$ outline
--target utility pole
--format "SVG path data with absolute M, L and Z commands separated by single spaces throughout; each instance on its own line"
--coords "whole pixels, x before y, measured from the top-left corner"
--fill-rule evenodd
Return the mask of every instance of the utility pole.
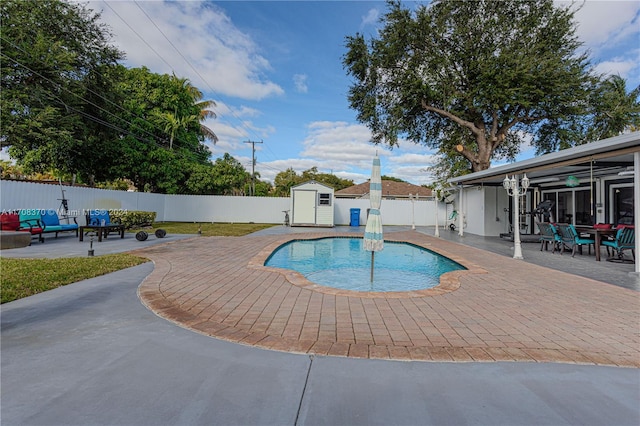
M 248 140 L 250 141 L 244 141 L 244 143 L 251 143 L 252 145 L 252 169 L 251 180 L 252 178 L 251 196 L 255 196 L 255 166 L 256 162 L 255 157 L 255 144 L 258 143 L 263 143 L 263 141 L 252 141 Z

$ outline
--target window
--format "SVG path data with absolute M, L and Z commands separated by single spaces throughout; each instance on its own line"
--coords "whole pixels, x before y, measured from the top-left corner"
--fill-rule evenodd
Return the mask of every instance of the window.
M 582 189 L 569 190 L 547 191 L 542 194 L 543 200 L 551 200 L 555 205 L 553 212 L 553 217 L 549 220 L 561 223 L 570 223 L 576 225 L 591 225 L 593 222 L 591 216 L 591 195 L 588 189 L 580 188 Z
M 331 204 L 331 194 L 329 193 L 319 193 L 319 198 L 318 205 L 325 206 L 330 206 Z

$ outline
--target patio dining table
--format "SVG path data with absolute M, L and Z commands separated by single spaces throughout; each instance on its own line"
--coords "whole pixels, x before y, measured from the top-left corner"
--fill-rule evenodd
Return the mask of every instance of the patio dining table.
M 121 239 L 125 238 L 124 237 L 125 229 L 124 225 L 116 224 L 110 224 L 106 225 L 88 225 L 79 227 L 79 241 L 82 242 L 83 240 L 84 232 L 88 229 L 90 229 L 97 233 L 98 238 L 98 242 L 102 242 L 103 238 L 107 238 L 108 234 L 113 231 L 117 231 Z
M 599 261 L 601 260 L 600 249 L 602 236 L 616 235 L 617 230 L 613 228 L 606 229 L 589 227 L 590 226 L 576 226 L 576 230 L 578 233 L 585 234 L 594 235 L 594 243 L 596 260 Z

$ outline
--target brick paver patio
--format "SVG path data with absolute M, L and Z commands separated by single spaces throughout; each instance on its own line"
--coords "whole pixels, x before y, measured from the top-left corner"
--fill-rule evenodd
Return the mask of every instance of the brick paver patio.
M 221 339 L 276 350 L 314 354 L 383 359 L 468 362 L 513 361 L 575 363 L 640 367 L 640 301 L 638 292 L 549 269 L 408 230 L 387 235 L 385 239 L 410 242 L 443 254 L 466 266 L 468 270 L 444 275 L 439 286 L 430 290 L 402 293 L 360 293 L 327 288 L 310 283 L 297 273 L 262 266 L 272 250 L 288 240 L 331 236 L 326 233 L 271 236 L 222 237 L 198 237 L 140 250 L 134 253 L 153 259 L 156 268 L 140 287 L 139 294 L 143 303 L 160 316 L 192 330 Z

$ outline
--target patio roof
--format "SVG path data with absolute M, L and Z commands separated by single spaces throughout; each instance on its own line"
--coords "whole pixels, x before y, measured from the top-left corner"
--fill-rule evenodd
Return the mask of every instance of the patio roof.
M 562 180 L 570 176 L 578 178 L 589 178 L 592 172 L 594 177 L 606 175 L 611 176 L 628 170 L 633 167 L 634 162 L 633 153 L 640 151 L 640 132 L 634 132 L 563 150 L 543 155 L 530 159 L 495 167 L 482 171 L 450 179 L 447 181 L 453 185 L 501 185 L 502 181 L 506 175 L 526 173 L 531 180 L 553 177 Z M 629 178 L 634 178 L 630 173 Z

